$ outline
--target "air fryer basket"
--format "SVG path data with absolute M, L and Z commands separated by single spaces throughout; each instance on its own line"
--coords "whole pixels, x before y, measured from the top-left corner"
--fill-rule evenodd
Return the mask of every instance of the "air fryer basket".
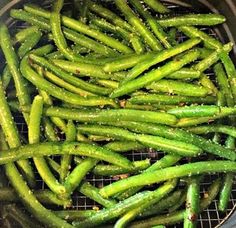
M 231 40 L 235 45 L 236 35 L 236 28 L 234 27 L 236 19 L 236 0 L 165 0 L 164 3 L 170 8 L 179 13 L 198 12 L 206 13 L 211 12 L 220 13 L 227 17 L 227 23 L 214 29 L 202 29 L 209 34 L 219 39 L 225 43 Z M 232 224 L 224 227 L 236 227 L 236 215 L 232 216 L 236 208 L 236 182 L 235 180 L 227 212 L 225 213 L 219 213 L 217 207 L 217 200 L 214 200 L 210 207 L 203 212 L 199 217 L 199 227 L 219 227 L 227 221 L 227 225 L 230 219 Z M 0 0 L 0 19 L 6 22 L 13 31 L 21 27 L 25 27 L 24 23 L 14 22 L 9 16 L 10 9 L 15 8 L 20 8 L 27 2 L 39 4 L 46 8 L 50 7 L 50 0 L 39 1 L 35 0 Z M 80 210 L 85 209 L 91 209 L 97 206 L 95 202 L 79 194 L 73 195 L 73 206 L 71 209 L 76 209 Z M 148 158 L 150 158 L 154 161 L 158 159 L 161 155 L 150 150 L 134 152 L 127 154 L 131 160 L 138 160 Z M 98 187 L 109 184 L 114 181 L 112 178 L 104 177 L 99 178 L 92 175 L 88 175 L 87 180 Z M 17 125 L 21 134 L 27 134 L 27 128 L 22 117 L 18 116 L 14 118 L 17 120 Z M 216 177 L 217 176 L 212 175 L 205 178 L 201 185 L 201 193 L 204 194 L 204 192 Z M 44 189 L 46 186 L 39 178 L 38 183 L 38 188 Z M 236 62 L 236 47 L 234 47 L 234 62 Z M 178 38 L 180 41 L 186 38 L 180 34 Z M 100 2 L 112 2 L 112 0 L 100 0 Z M 70 4 L 71 0 L 67 0 L 65 4 Z M 208 73 L 212 77 L 215 75 L 211 72 Z M 0 54 L 0 67 L 2 59 Z

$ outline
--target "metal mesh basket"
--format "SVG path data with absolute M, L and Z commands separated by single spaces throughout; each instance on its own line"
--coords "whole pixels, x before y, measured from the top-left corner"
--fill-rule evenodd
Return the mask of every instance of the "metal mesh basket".
M 218 227 L 222 225 L 233 213 L 236 206 L 236 182 L 235 180 L 229 203 L 226 213 L 220 213 L 217 208 L 217 200 L 214 200 L 212 204 L 204 212 L 200 214 L 199 219 L 198 226 L 202 228 L 209 227 Z M 191 12 L 208 12 L 209 10 L 204 5 L 213 9 L 213 5 L 208 5 L 211 4 L 207 1 L 202 0 L 196 1 L 189 1 L 167 0 L 163 2 L 169 7 L 179 14 L 183 14 Z M 4 5 L 0 11 L 0 17 L 6 21 L 13 32 L 18 29 L 26 26 L 27 24 L 16 22 L 8 17 L 10 8 L 20 8 L 24 3 L 28 2 L 40 4 L 36 1 L 24 1 L 16 0 Z M 69 209 L 78 210 L 92 209 L 95 207 L 101 207 L 93 201 L 79 193 L 75 193 L 73 196 L 73 206 Z M 224 24 L 223 28 L 215 28 L 217 29 L 201 28 L 206 32 L 212 36 L 219 39 L 223 42 L 234 41 L 233 36 L 228 27 Z M 164 155 L 162 153 L 151 150 L 144 150 L 142 151 L 135 151 L 126 154 L 129 159 L 134 161 L 137 160 L 141 160 L 146 158 L 150 158 L 154 162 Z M 95 176 L 90 174 L 86 177 L 89 182 L 95 186 L 100 187 L 112 183 L 114 180 L 114 178 L 105 177 L 101 177 Z M 209 186 L 216 177 L 217 179 L 217 175 L 207 175 L 204 179 L 201 184 L 201 194 L 203 195 Z M 27 128 L 21 116 L 15 116 L 18 128 L 22 135 L 27 135 Z M 38 177 L 37 184 L 38 188 L 45 189 L 47 187 L 42 180 Z M 41 1 L 41 5 L 46 8 L 50 7 L 50 1 L 46 0 L 47 1 Z M 186 38 L 183 34 L 179 33 L 178 36 L 178 40 L 182 42 Z M 208 75 L 214 80 L 214 75 L 213 71 L 209 70 Z M 196 4 L 199 8 L 198 7 L 196 11 L 196 7 L 192 8 L 192 3 Z M 109 2 L 106 4 L 111 4 L 112 1 L 102 1 L 105 2 Z M 70 5 L 70 0 L 65 3 Z M 229 32 L 223 33 L 221 32 L 227 30 Z M 181 227 L 181 225 L 177 226 L 172 227 Z M 56 159 L 58 157 L 53 157 Z M 236 227 L 236 220 L 235 225 Z M 1 57 L 0 60 L 1 63 Z

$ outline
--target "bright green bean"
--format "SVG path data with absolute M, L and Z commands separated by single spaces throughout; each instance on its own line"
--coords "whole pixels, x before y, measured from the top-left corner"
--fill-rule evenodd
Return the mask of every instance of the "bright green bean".
M 217 14 L 186 14 L 188 15 L 183 15 L 179 16 L 171 17 L 160 19 L 158 21 L 159 24 L 164 27 L 171 27 L 186 26 L 191 25 L 196 26 L 200 25 L 201 26 L 212 26 L 224 23 L 226 19 L 224 16 Z
M 15 38 L 17 42 L 21 43 L 23 42 L 29 37 L 36 32 L 37 33 L 39 32 L 39 28 L 36 26 L 30 26 L 32 27 L 27 27 L 24 29 L 19 30 L 15 35 Z
M 25 77 L 40 89 L 45 91 L 49 94 L 57 98 L 73 104 L 91 106 L 104 105 L 108 104 L 112 105 L 115 103 L 110 99 L 99 97 L 95 97 L 85 98 L 75 94 L 66 91 L 49 82 L 44 79 L 39 75 L 29 66 L 27 57 L 26 57 L 22 60 L 20 68 L 23 75 Z
M 133 68 L 131 70 L 127 76 L 123 81 L 124 84 L 131 80 L 132 80 L 136 78 L 144 72 L 153 66 L 168 59 L 185 51 L 189 49 L 190 49 L 201 42 L 200 41 L 199 39 L 191 39 L 178 45 L 174 47 L 167 50 L 162 51 L 156 54 L 157 55 L 146 60 L 141 62 L 138 64 Z
M 197 79 L 201 76 L 201 72 L 196 70 L 194 70 L 190 68 L 184 68 L 183 66 L 183 68 L 170 74 L 167 76 L 165 77 L 171 79 L 186 80 L 190 80 Z
M 150 161 L 149 159 L 145 159 L 145 160 L 138 161 L 134 161 L 133 164 L 133 168 L 127 169 L 122 168 L 117 166 L 109 165 L 99 165 L 101 164 L 96 165 L 94 169 L 93 168 L 93 172 L 95 175 L 104 176 L 111 176 L 123 174 L 130 173 L 136 173 L 142 171 L 146 169 L 150 166 Z M 106 147 L 107 149 L 107 146 Z
M 197 50 L 193 50 L 186 53 L 186 54 L 181 57 L 181 59 L 170 61 L 165 65 L 157 69 L 151 71 L 141 77 L 126 83 L 126 84 L 113 91 L 113 92 L 110 97 L 114 97 L 113 98 L 122 96 L 123 95 L 127 94 L 141 88 L 150 84 L 155 81 L 157 81 L 176 71 L 180 69 L 185 65 L 197 59 L 199 55 L 199 53 Z
M 107 148 L 117 152 L 125 152 L 133 150 L 139 150 L 144 149 L 144 146 L 137 142 L 129 141 L 117 141 L 108 143 L 105 145 L 103 145 Z
M 171 11 L 160 2 L 158 1 L 160 0 L 144 0 L 144 1 L 150 8 L 159 13 L 161 13 L 161 14 L 170 12 Z

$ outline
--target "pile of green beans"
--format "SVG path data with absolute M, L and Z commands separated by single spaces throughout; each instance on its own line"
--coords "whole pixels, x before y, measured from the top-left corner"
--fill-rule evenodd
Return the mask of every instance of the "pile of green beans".
M 231 42 L 224 44 L 199 29 L 208 26 L 217 26 L 225 22 L 225 16 L 216 14 L 199 14 L 177 15 L 157 0 L 116 0 L 112 3 L 102 4 L 92 1 L 73 0 L 71 10 L 64 6 L 64 0 L 53 0 L 52 9 L 45 9 L 35 5 L 27 4 L 21 9 L 12 9 L 10 14 L 13 19 L 28 25 L 12 33 L 4 23 L 0 22 L 0 48 L 4 64 L 0 68 L 0 202 L 3 206 L 0 210 L 4 225 L 9 226 L 12 220 L 19 227 L 106 227 L 111 225 L 116 228 L 133 227 L 163 227 L 182 222 L 185 228 L 196 227 L 199 214 L 219 195 L 219 210 L 225 212 L 228 206 L 236 165 L 235 139 L 236 135 L 236 70 L 230 55 L 233 46 Z M 78 193 L 94 201 L 96 206 L 87 210 L 71 210 Z M 219 178 L 213 181 L 206 193 L 207 197 L 201 198 L 200 187 L 205 177 L 214 173 L 219 173 Z M 111 182 L 100 186 L 93 181 L 88 181 L 88 177 L 98 181 L 104 178 L 110 178 Z M 176 35 L 180 33 L 188 38 L 181 42 Z M 19 127 L 19 122 L 23 122 L 27 130 L 23 132 Z M 47 186 L 42 190 L 37 178 Z M 207 72 L 212 72 L 215 76 L 208 77 Z M 28 211 L 20 210 L 24 207 Z

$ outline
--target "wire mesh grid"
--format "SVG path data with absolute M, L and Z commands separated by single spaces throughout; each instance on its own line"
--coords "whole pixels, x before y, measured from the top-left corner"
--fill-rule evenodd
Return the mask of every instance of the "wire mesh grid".
M 220 213 L 217 208 L 217 199 L 213 201 L 211 205 L 199 215 L 198 222 L 198 227 L 204 228 L 207 227 L 211 228 L 220 226 L 224 220 L 230 216 L 233 212 L 236 207 L 236 181 L 235 179 L 227 211 L 224 213 Z M 102 207 L 92 200 L 86 197 L 78 192 L 77 192 L 72 196 L 73 203 L 72 207 L 68 209 L 76 210 L 95 209 Z M 153 162 L 154 162 L 165 155 L 161 152 L 158 152 L 151 149 L 147 149 L 140 151 L 133 151 L 130 153 L 126 153 L 128 158 L 133 161 L 142 160 L 148 158 Z M 86 180 L 96 187 L 101 187 L 114 182 L 115 178 L 113 177 L 101 177 L 90 174 L 86 176 Z M 201 195 L 203 196 L 214 179 L 216 179 L 219 175 L 207 175 L 201 183 Z M 16 116 L 14 117 L 21 135 L 27 137 L 27 127 L 22 117 L 23 116 Z M 169 9 L 174 10 L 179 14 L 189 13 L 190 9 L 171 3 L 167 2 L 169 3 L 164 2 Z M 25 23 L 14 22 L 10 24 L 13 31 L 14 30 L 19 29 L 25 27 Z M 37 187 L 41 189 L 46 189 L 47 187 L 45 183 L 38 176 L 37 181 Z M 200 28 L 206 32 L 213 37 L 217 38 L 216 32 L 212 29 L 206 28 Z M 188 38 L 180 32 L 177 35 L 178 42 L 182 42 Z M 51 5 L 51 1 L 46 0 L 42 4 L 45 8 L 49 8 Z M 210 78 L 214 79 L 214 74 L 212 70 L 208 70 L 207 74 Z M 182 225 L 175 225 L 177 226 L 172 226 L 173 228 L 182 227 Z M 66 4 L 70 4 L 72 2 L 67 0 Z M 58 159 L 55 156 L 54 159 Z M 110 2 L 109 0 L 105 2 Z M 196 12 L 196 9 L 193 10 Z

